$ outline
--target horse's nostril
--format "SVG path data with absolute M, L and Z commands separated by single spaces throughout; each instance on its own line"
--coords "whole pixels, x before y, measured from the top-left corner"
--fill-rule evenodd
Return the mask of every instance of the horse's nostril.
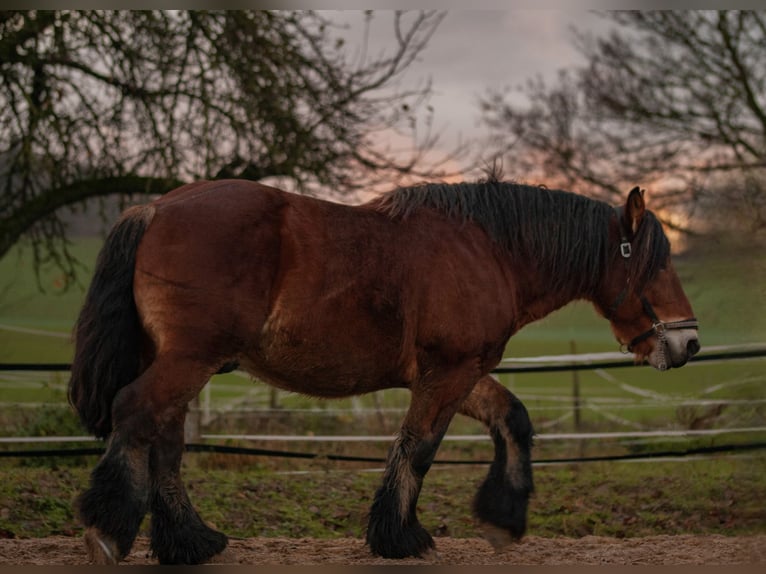
M 693 356 L 698 353 L 701 347 L 697 339 L 690 339 L 687 344 L 687 351 L 689 357 Z

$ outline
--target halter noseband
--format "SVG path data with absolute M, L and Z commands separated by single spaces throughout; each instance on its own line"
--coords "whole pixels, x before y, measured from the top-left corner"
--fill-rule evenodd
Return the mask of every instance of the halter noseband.
M 656 334 L 663 347 L 666 342 L 666 331 L 676 329 L 698 329 L 698 320 L 694 317 L 677 321 L 665 322 L 659 319 L 646 297 L 642 294 L 640 298 L 644 312 L 653 321 L 650 329 L 633 338 L 627 346 L 627 352 L 632 352 L 635 346 Z M 622 224 L 622 208 L 615 208 L 621 237 L 619 249 L 621 255 L 626 262 L 632 256 L 632 247 Z M 607 319 L 611 319 L 616 311 L 624 301 L 630 289 L 627 284 L 617 297 L 607 313 Z

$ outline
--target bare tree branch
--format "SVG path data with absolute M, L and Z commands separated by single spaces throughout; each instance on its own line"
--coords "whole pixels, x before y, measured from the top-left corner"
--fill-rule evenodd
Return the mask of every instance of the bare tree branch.
M 65 261 L 65 230 L 57 210 L 85 198 L 126 192 L 145 181 L 159 182 L 221 177 L 263 178 L 277 175 L 290 179 L 298 190 L 311 193 L 323 188 L 347 194 L 388 177 L 393 183 L 404 174 L 439 174 L 440 157 L 433 162 L 427 157 L 436 141 L 427 133 L 407 154 L 387 152 L 376 143 L 375 135 L 383 130 L 415 132 L 413 117 L 427 104 L 430 83 L 398 93 L 390 87 L 422 52 L 445 15 L 429 11 L 392 15 L 392 47 L 376 58 L 351 63 L 341 37 L 342 30 L 319 12 L 305 11 L 55 11 L 0 11 L 0 219 L 0 257 L 23 235 L 58 261 Z
M 603 37 L 578 33 L 575 46 L 587 58 L 587 65 L 560 75 L 557 83 L 530 82 L 525 90 L 530 105 L 509 104 L 503 94 L 490 94 L 481 102 L 485 121 L 500 141 L 512 140 L 514 162 L 538 167 L 537 172 L 553 182 L 566 182 L 586 193 L 607 197 L 638 183 L 654 193 L 656 204 L 670 209 L 691 211 L 696 202 L 711 206 L 710 195 L 720 195 L 719 209 L 726 207 L 732 190 L 739 186 L 766 198 L 766 59 L 766 30 L 763 13 L 751 11 L 614 11 L 601 14 L 619 27 Z M 764 220 L 764 201 L 750 201 L 753 221 Z

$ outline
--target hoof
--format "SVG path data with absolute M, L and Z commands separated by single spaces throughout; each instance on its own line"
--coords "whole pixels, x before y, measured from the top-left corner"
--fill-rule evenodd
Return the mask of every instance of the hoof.
M 417 522 L 416 522 L 405 527 L 398 525 L 392 528 L 381 529 L 369 526 L 367 536 L 367 542 L 373 555 L 389 559 L 420 558 L 430 557 L 436 554 L 434 541 L 430 534 Z
M 422 553 L 420 557 L 422 560 L 436 564 L 441 562 L 442 558 L 438 551 L 432 547 Z
M 162 515 L 156 515 L 152 523 L 151 538 L 151 546 L 152 552 L 161 565 L 193 565 L 213 562 L 219 556 L 227 560 L 232 556 L 227 551 L 228 539 L 224 534 L 209 527 L 197 518 L 195 522 L 187 522 L 174 530 L 170 528 L 174 525 L 162 521 Z
M 240 564 L 239 560 L 236 553 L 228 546 L 226 549 L 219 553 L 213 556 L 208 560 L 203 563 L 210 564 L 226 564 L 224 565 Z
M 96 565 L 115 565 L 119 562 L 120 557 L 117 545 L 114 541 L 104 536 L 96 528 L 88 528 L 84 535 L 84 541 L 90 563 Z
M 509 531 L 487 523 L 482 523 L 481 526 L 484 538 L 490 543 L 496 553 L 502 552 L 519 539 L 511 534 Z

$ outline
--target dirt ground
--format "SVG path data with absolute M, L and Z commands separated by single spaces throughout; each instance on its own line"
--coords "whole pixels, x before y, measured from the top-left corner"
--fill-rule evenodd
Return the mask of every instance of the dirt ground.
M 591 536 L 580 538 L 544 538 L 531 536 L 501 553 L 495 553 L 487 542 L 480 539 L 436 538 L 438 557 L 426 560 L 383 560 L 372 557 L 362 539 L 347 538 L 334 540 L 271 538 L 231 539 L 230 547 L 240 564 L 303 565 L 373 565 L 377 564 L 458 565 L 497 565 L 506 564 L 529 565 L 668 565 L 691 564 L 718 565 L 766 563 L 766 535 L 739 537 L 682 535 L 619 539 Z M 87 561 L 82 539 L 69 537 L 50 537 L 37 539 L 0 539 L 0 564 L 27 565 L 84 565 Z M 157 563 L 150 557 L 147 538 L 139 538 L 125 563 L 135 565 Z

